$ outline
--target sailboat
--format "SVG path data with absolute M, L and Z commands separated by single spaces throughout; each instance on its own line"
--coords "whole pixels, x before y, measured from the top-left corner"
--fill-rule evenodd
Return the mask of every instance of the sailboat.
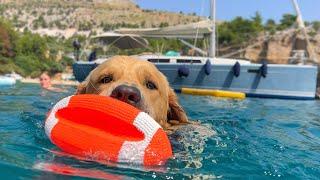
M 318 71 L 317 66 L 312 65 L 274 64 L 268 64 L 264 62 L 261 64 L 252 63 L 249 61 L 237 59 L 216 57 L 215 0 L 211 0 L 211 20 L 185 25 L 181 25 L 172 27 L 160 28 L 138 29 L 118 29 L 114 33 L 121 34 L 130 40 L 135 40 L 138 34 L 140 41 L 135 45 L 140 46 L 142 42 L 146 42 L 140 39 L 144 37 L 155 37 L 178 38 L 189 47 L 189 43 L 182 39 L 210 37 L 210 41 L 209 56 L 167 56 L 155 54 L 145 55 L 136 55 L 136 57 L 142 60 L 152 62 L 167 78 L 171 86 L 178 92 L 183 88 L 190 88 L 211 89 L 235 91 L 245 93 L 249 97 L 273 98 L 296 99 L 314 99 L 316 94 L 317 75 Z M 78 81 L 83 81 L 92 69 L 109 59 L 98 59 L 93 62 L 78 61 L 73 65 L 73 69 L 75 77 Z M 196 49 L 200 54 L 205 52 L 200 49 Z M 298 8 L 298 18 L 302 21 Z M 292 0 L 297 8 L 296 0 Z M 131 38 L 130 35 L 136 36 Z M 134 45 L 131 41 L 130 45 Z

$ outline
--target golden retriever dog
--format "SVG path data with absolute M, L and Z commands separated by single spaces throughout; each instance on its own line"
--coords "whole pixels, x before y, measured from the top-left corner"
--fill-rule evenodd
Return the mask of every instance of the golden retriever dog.
M 175 93 L 170 87 L 166 78 L 155 66 L 155 65 L 147 61 L 138 60 L 133 57 L 125 56 L 115 56 L 97 67 L 89 74 L 85 81 L 78 86 L 77 94 L 95 94 L 113 97 L 129 104 L 147 113 L 152 117 L 168 132 L 172 131 L 179 125 L 188 124 L 188 119 L 185 112 L 179 104 Z

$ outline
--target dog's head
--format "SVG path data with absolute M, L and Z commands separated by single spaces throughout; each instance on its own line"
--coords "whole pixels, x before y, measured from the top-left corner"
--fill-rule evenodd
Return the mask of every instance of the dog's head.
M 152 63 L 146 61 L 138 60 L 132 57 L 124 56 L 115 56 L 99 66 L 91 72 L 85 81 L 78 86 L 77 94 L 96 94 L 113 97 L 129 104 L 147 113 L 152 117 L 164 128 L 169 126 L 168 122 L 172 120 L 176 122 L 186 123 L 188 120 L 186 114 L 179 104 L 176 96 L 173 90 L 169 86 L 169 84 L 165 76 L 160 72 L 157 69 Z

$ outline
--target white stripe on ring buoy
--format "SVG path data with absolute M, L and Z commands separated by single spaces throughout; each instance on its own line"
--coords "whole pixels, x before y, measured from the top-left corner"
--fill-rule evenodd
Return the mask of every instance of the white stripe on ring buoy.
M 132 163 L 143 163 L 144 161 L 144 157 L 145 151 L 147 147 L 152 139 L 154 135 L 160 127 L 160 125 L 153 120 L 150 120 L 150 116 L 144 112 L 140 112 L 135 119 L 133 123 L 133 125 L 143 132 L 145 136 L 144 140 L 136 142 L 132 141 L 125 141 L 122 146 L 119 152 L 118 159 L 119 162 L 128 162 L 128 160 Z

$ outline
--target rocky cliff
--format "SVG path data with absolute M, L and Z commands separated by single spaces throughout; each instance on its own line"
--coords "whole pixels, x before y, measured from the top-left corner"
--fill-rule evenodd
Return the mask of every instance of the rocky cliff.
M 288 29 L 290 30 L 281 31 L 269 36 L 259 37 L 256 40 L 256 46 L 246 49 L 242 55 L 244 58 L 249 59 L 255 62 L 258 62 L 262 60 L 267 60 L 271 63 L 285 64 L 290 63 L 299 63 L 299 59 L 304 59 L 308 63 L 312 63 L 312 61 L 319 63 L 320 61 L 320 33 L 317 33 L 309 31 L 307 37 L 305 36 L 299 31 L 295 29 Z

